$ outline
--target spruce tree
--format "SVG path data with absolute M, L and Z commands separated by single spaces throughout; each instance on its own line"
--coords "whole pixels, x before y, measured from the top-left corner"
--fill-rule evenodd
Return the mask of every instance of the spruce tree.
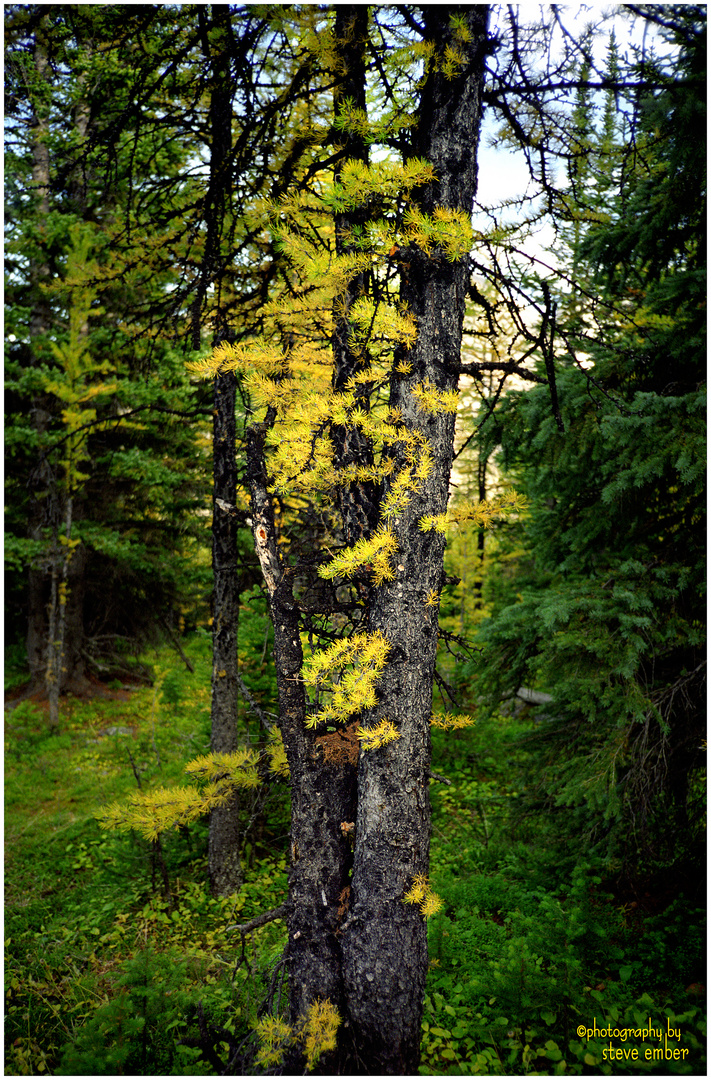
M 535 791 L 551 811 L 566 807 L 565 823 L 584 832 L 589 846 L 630 873 L 649 855 L 670 860 L 694 849 L 700 838 L 699 750 L 704 716 L 704 358 L 704 151 L 691 135 L 704 112 L 705 27 L 698 9 L 675 13 L 671 45 L 678 51 L 673 78 L 655 74 L 659 89 L 638 100 L 620 100 L 636 130 L 636 166 L 622 175 L 616 197 L 586 216 L 568 255 L 583 285 L 577 307 L 564 309 L 557 329 L 569 350 L 558 357 L 557 384 L 566 437 L 557 434 L 547 413 L 546 394 L 538 389 L 508 395 L 490 435 L 504 444 L 500 463 L 531 504 L 524 531 L 525 553 L 517 575 L 501 574 L 496 614 L 483 633 L 484 661 L 478 666 L 477 691 L 487 693 L 493 707 L 524 684 L 552 694 L 546 722 L 536 735 Z M 590 153 L 604 161 L 625 159 L 625 144 L 610 145 L 609 99 L 601 130 L 589 138 Z
M 98 367 L 114 374 L 114 392 L 97 401 L 97 414 L 82 430 L 85 475 L 73 498 L 74 535 L 80 542 L 70 563 L 60 689 L 86 689 L 85 673 L 120 672 L 122 646 L 154 634 L 162 619 L 177 619 L 189 585 L 203 589 L 194 567 L 199 523 L 184 520 L 204 496 L 195 466 L 200 456 L 197 431 L 184 425 L 202 414 L 174 348 L 150 342 L 139 313 L 149 291 L 137 268 L 116 267 L 112 240 L 126 205 L 127 186 L 121 181 L 103 183 L 101 146 L 114 108 L 126 103 L 130 69 L 98 55 L 96 45 L 109 34 L 115 14 L 107 8 L 13 7 L 8 14 L 8 120 L 6 140 L 6 185 L 10 211 L 6 287 L 7 325 L 11 335 L 6 350 L 9 512 L 6 521 L 12 569 L 10 597 L 13 622 L 22 584 L 28 589 L 26 624 L 32 693 L 43 686 L 47 669 L 47 605 L 52 585 L 47 551 L 62 528 L 61 460 L 66 444 L 62 400 L 50 389 L 57 376 L 56 349 L 64 350 L 74 291 L 93 290 L 86 346 Z M 119 160 L 130 158 L 137 176 L 155 168 L 156 145 L 148 136 L 122 148 Z M 71 234 L 78 223 L 92 236 L 92 262 L 66 272 L 72 249 Z M 158 272 L 149 281 L 155 295 L 169 291 L 171 276 Z M 169 173 L 182 151 L 174 146 L 160 158 L 160 167 Z M 63 289 L 48 289 L 52 279 L 66 281 Z M 112 104 L 98 108 L 104 96 Z

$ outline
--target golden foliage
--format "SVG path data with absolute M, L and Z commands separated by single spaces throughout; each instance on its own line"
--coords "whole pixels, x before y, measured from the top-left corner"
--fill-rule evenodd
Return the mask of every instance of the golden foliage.
M 362 539 L 332 558 L 329 563 L 318 568 L 319 577 L 329 580 L 339 577 L 350 577 L 360 569 L 365 567 L 370 569 L 373 582 L 376 586 L 395 577 L 389 561 L 397 550 L 397 540 L 390 530 L 381 525 L 369 539 Z
M 205 786 L 162 788 L 132 793 L 125 802 L 116 802 L 103 807 L 96 815 L 100 828 L 121 831 L 135 830 L 149 840 L 156 840 L 160 834 L 170 829 L 186 825 L 228 801 L 237 789 L 253 789 L 262 782 L 259 772 L 260 752 L 242 748 L 234 753 L 215 753 L 199 757 L 185 766 L 185 773 Z M 264 752 L 268 758 L 270 771 L 283 778 L 289 776 L 285 750 L 279 732 L 274 732 Z
M 275 775 L 283 779 L 288 779 L 289 775 L 289 767 L 285 749 L 282 738 L 281 733 L 275 729 L 270 736 L 269 741 L 266 748 L 266 752 L 269 758 L 269 767 L 271 772 Z
M 444 514 L 423 516 L 420 520 L 419 527 L 424 532 L 433 530 L 444 534 L 451 525 L 469 522 L 476 528 L 490 528 L 495 521 L 508 517 L 512 513 L 521 513 L 526 509 L 527 501 L 525 497 L 514 491 L 509 491 L 492 499 L 475 502 L 468 500 L 462 500 L 451 505 Z
M 134 792 L 127 800 L 105 806 L 96 815 L 100 828 L 121 831 L 135 830 L 147 839 L 153 841 L 162 833 L 171 828 L 189 824 L 215 807 L 223 804 L 232 796 L 233 787 L 226 784 L 209 784 L 202 791 L 188 787 L 160 788 L 145 792 Z
M 461 714 L 457 715 L 449 713 L 442 715 L 433 714 L 430 718 L 430 725 L 441 730 L 458 730 L 474 726 L 476 722 L 475 718 Z
M 188 364 L 190 372 L 205 379 L 230 370 L 239 374 L 253 407 L 272 409 L 275 416 L 266 440 L 271 485 L 278 494 L 331 495 L 335 488 L 354 483 L 387 483 L 381 510 L 382 527 L 368 542 L 336 556 L 321 572 L 324 577 L 348 576 L 369 565 L 375 586 L 391 579 L 395 541 L 386 525 L 403 511 L 432 471 L 432 456 L 425 434 L 388 409 L 385 395 L 395 362 L 401 375 L 412 367 L 405 356 L 394 360 L 396 348 L 410 350 L 417 340 L 417 322 L 406 308 L 364 295 L 346 303 L 346 289 L 359 273 L 391 265 L 391 249 L 414 244 L 427 252 L 444 252 L 447 258 L 458 258 L 471 244 L 471 228 L 462 212 L 438 208 L 428 216 L 406 205 L 410 191 L 436 179 L 430 163 L 414 159 L 405 163 L 345 161 L 337 181 L 262 204 L 275 243 L 288 257 L 291 267 L 290 287 L 264 307 L 268 330 L 263 337 L 234 345 L 222 344 L 207 358 Z M 338 394 L 331 388 L 332 338 L 336 317 L 346 317 L 350 328 L 349 348 L 362 358 L 362 366 Z M 357 428 L 373 445 L 373 463 L 335 468 L 331 432 L 334 425 Z M 333 213 L 375 200 L 384 211 L 378 220 L 349 234 L 350 251 L 336 253 L 332 239 Z M 439 390 L 427 381 L 413 391 L 420 412 L 456 411 L 456 392 Z M 348 103 L 341 111 L 345 127 L 363 122 Z
M 371 728 L 359 728 L 357 734 L 363 748 L 366 751 L 377 749 L 389 743 L 401 738 L 401 734 L 392 722 L 383 717 L 375 727 Z
M 461 210 L 436 207 L 431 216 L 423 213 L 416 207 L 408 207 L 404 217 L 407 241 L 413 243 L 429 255 L 433 249 L 441 249 L 448 261 L 453 262 L 466 256 L 473 246 L 474 236 L 470 220 L 467 214 Z
M 307 720 L 307 726 L 315 728 L 322 722 L 343 722 L 355 714 L 376 705 L 375 685 L 382 673 L 390 647 L 383 634 L 376 632 L 372 634 L 362 633 L 340 640 L 306 660 L 301 673 L 306 684 L 324 689 L 324 680 L 329 680 L 332 693 L 331 702 Z
M 341 1023 L 341 1017 L 336 1007 L 328 999 L 322 1002 L 318 1000 L 311 1005 L 306 1015 L 302 1030 L 302 1034 L 307 1061 L 307 1070 L 310 1071 L 315 1065 L 322 1054 L 336 1048 L 337 1030 Z
M 212 783 L 225 780 L 241 788 L 252 788 L 259 785 L 260 779 L 257 770 L 259 755 L 257 751 L 243 749 L 232 753 L 213 753 L 199 757 L 188 764 L 184 770 L 190 777 Z
M 270 488 L 280 497 L 318 499 L 353 484 L 382 485 L 379 529 L 334 555 L 317 572 L 326 581 L 367 573 L 376 587 L 395 578 L 396 521 L 432 475 L 433 455 L 429 440 L 410 410 L 390 409 L 389 388 L 395 373 L 408 376 L 413 368 L 407 354 L 416 346 L 418 329 L 414 315 L 403 305 L 389 302 L 388 282 L 407 262 L 396 257 L 399 250 L 417 248 L 431 258 L 462 259 L 474 244 L 470 220 L 463 211 L 437 207 L 427 215 L 411 204 L 411 191 L 437 180 L 431 164 L 415 158 L 406 162 L 345 160 L 333 182 L 322 177 L 310 188 L 262 202 L 253 209 L 255 231 L 263 220 L 265 249 L 272 244 L 288 258 L 278 293 L 262 307 L 264 336 L 215 349 L 211 356 L 187 365 L 194 375 L 207 379 L 223 372 L 235 372 L 249 396 L 249 409 L 268 410 L 269 423 L 265 441 Z M 376 705 L 376 689 L 389 647 L 383 635 L 356 634 L 314 656 L 303 665 L 303 680 L 328 695 L 327 703 L 306 720 L 311 729 L 328 722 L 343 723 Z M 473 506 L 462 504 L 444 514 L 421 518 L 419 528 L 443 532 L 451 522 L 468 520 L 487 527 L 495 518 L 521 506 L 516 495 Z M 355 429 L 371 444 L 371 460 L 338 467 L 334 458 L 333 428 Z M 411 389 L 418 413 L 437 414 L 457 412 L 457 392 L 438 388 L 427 379 Z M 438 63 L 446 73 L 456 73 L 469 32 L 465 18 L 456 17 L 452 23 L 452 47 L 437 58 L 431 48 L 412 45 L 426 63 Z M 333 335 L 343 321 L 348 325 L 348 345 L 359 361 L 346 386 L 333 390 Z M 375 129 L 351 101 L 342 102 L 335 128 L 371 138 Z M 388 720 L 357 734 L 364 748 L 383 746 L 400 735 Z M 336 241 L 334 215 L 362 206 L 376 220 L 354 225 Z M 313 24 L 304 33 L 309 46 L 338 63 L 329 33 L 317 42 Z M 353 283 L 372 274 L 386 283 L 377 298 Z M 272 751 L 272 771 L 286 775 L 284 748 Z M 436 609 L 440 598 L 430 589 L 424 605 Z M 336 753 L 334 742 L 321 742 L 325 758 Z M 382 113 L 383 131 L 397 120 Z
M 281 1065 L 285 1051 L 292 1041 L 293 1030 L 287 1022 L 278 1017 L 266 1016 L 257 1023 L 256 1030 L 260 1043 L 256 1059 L 257 1065 L 264 1071 L 274 1069 Z
M 338 1010 L 328 999 L 321 1001 L 317 1000 L 311 1004 L 304 1017 L 293 1027 L 278 1017 L 266 1016 L 257 1023 L 255 1029 L 260 1041 L 260 1045 L 257 1055 L 257 1064 L 265 1070 L 278 1068 L 282 1063 L 285 1051 L 292 1044 L 301 1042 L 306 1059 L 306 1066 L 308 1073 L 314 1068 L 322 1054 L 335 1049 L 338 1029 L 342 1021 Z
M 457 391 L 441 390 L 431 384 L 428 379 L 425 382 L 415 387 L 411 392 L 418 402 L 418 410 L 433 414 L 446 413 L 457 413 L 459 395 Z
M 412 887 L 404 894 L 403 902 L 418 905 L 422 914 L 426 917 L 436 914 L 443 906 L 442 900 L 431 888 L 426 874 L 419 874 L 414 877 Z

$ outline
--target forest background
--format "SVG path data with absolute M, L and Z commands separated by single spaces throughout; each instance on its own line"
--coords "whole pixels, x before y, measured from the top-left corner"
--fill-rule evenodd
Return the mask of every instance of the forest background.
M 266 1071 L 297 1052 L 309 1067 L 329 1069 L 328 1022 L 298 1029 L 288 1013 L 284 951 L 290 791 L 273 732 L 279 709 L 268 598 L 250 530 L 245 434 L 265 392 L 240 369 L 201 383 L 185 367 L 219 346 L 284 335 L 277 302 L 315 289 L 298 270 L 298 238 L 319 254 L 351 209 L 312 214 L 349 157 L 377 163 L 407 155 L 408 106 L 429 63 L 421 7 L 379 8 L 367 24 L 367 117 L 347 94 L 347 34 L 334 11 L 310 7 L 8 5 L 6 9 L 6 687 L 12 707 L 6 721 L 6 1072 L 139 1073 Z M 705 554 L 705 10 L 695 5 L 627 6 L 589 28 L 545 6 L 534 19 L 495 9 L 489 26 L 483 99 L 487 136 L 526 164 L 528 191 L 504 202 L 475 202 L 450 511 L 445 586 L 430 605 L 440 616 L 435 692 L 442 710 L 477 722 L 433 729 L 432 832 L 428 969 L 421 1019 L 421 1072 L 475 1073 L 660 1071 L 654 1036 L 635 1040 L 642 1060 L 610 1060 L 609 1049 L 633 1044 L 596 1035 L 593 1027 L 672 1029 L 667 1071 L 704 1072 Z M 298 569 L 304 650 L 358 631 L 344 605 L 371 588 L 362 578 L 340 589 L 341 623 L 321 616 L 327 582 L 304 568 L 304 551 L 323 559 L 344 541 L 340 527 L 308 491 L 281 490 L 276 505 L 281 557 Z M 186 787 L 184 767 L 212 753 L 239 753 L 242 789 L 211 799 L 198 767 Z M 440 62 L 444 84 L 457 78 L 465 26 L 454 8 Z M 381 177 L 367 196 L 400 227 L 408 199 Z M 385 251 L 383 280 L 402 283 L 409 265 L 397 242 Z M 156 803 L 156 792 L 184 785 L 183 817 Z M 386 323 L 368 341 L 372 352 L 400 331 Z M 454 225 L 420 242 L 446 250 Z M 431 226 L 411 216 L 411 244 Z

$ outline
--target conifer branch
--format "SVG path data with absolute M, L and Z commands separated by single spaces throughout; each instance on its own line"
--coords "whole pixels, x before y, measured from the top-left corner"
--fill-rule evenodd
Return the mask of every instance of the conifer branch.
M 363 749 L 367 751 L 377 749 L 401 738 L 401 733 L 390 720 L 383 718 L 374 728 L 365 728 L 359 727 L 357 730 L 357 736 Z
M 515 375 L 527 381 L 545 385 L 547 380 L 532 370 L 521 367 L 519 362 L 511 361 L 482 361 L 468 364 L 460 364 L 456 368 L 459 374 L 476 378 L 481 373 L 486 371 L 501 372 L 507 375 Z
M 437 913 L 444 905 L 441 899 L 431 888 L 426 874 L 416 874 L 412 885 L 403 898 L 404 903 L 418 905 L 422 914 L 426 918 Z

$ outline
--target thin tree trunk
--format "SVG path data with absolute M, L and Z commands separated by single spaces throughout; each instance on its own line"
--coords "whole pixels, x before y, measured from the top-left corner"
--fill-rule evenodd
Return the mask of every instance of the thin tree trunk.
M 48 636 L 47 657 L 47 672 L 46 676 L 49 708 L 49 727 L 55 731 L 59 727 L 59 697 L 62 681 L 62 674 L 67 621 L 66 616 L 67 610 L 69 571 L 72 558 L 72 549 L 71 545 L 73 500 L 71 494 L 67 494 L 65 505 L 64 536 L 65 540 L 63 557 L 59 549 L 59 543 L 55 545 L 54 563 L 52 571 L 51 601 Z
M 476 557 L 475 568 L 475 579 L 473 583 L 474 605 L 475 610 L 481 609 L 483 601 L 482 596 L 485 553 L 486 531 L 482 526 L 477 531 Z M 487 476 L 488 456 L 483 456 L 480 449 L 477 461 L 477 497 L 479 502 L 484 502 L 487 496 Z M 464 633 L 464 627 L 461 632 Z
M 35 196 L 39 235 L 41 236 L 49 213 L 50 160 L 48 142 L 48 113 L 43 84 L 50 82 L 45 37 L 48 21 L 45 15 L 40 21 L 35 34 L 33 53 L 35 79 L 39 88 L 35 92 L 33 104 L 34 119 L 32 185 Z M 28 615 L 27 650 L 32 692 L 46 686 L 47 656 L 47 605 L 51 598 L 49 588 L 51 570 L 44 561 L 30 566 L 28 578 Z M 48 458 L 43 458 L 30 475 L 28 482 L 29 493 L 29 538 L 38 541 L 43 540 L 44 530 L 56 525 L 56 480 Z M 50 268 L 46 260 L 40 256 L 31 262 L 29 270 L 33 301 L 30 317 L 30 337 L 34 363 L 38 365 L 45 359 L 42 355 L 43 340 L 50 327 L 50 310 L 48 300 L 40 287 L 50 279 Z M 30 417 L 41 448 L 51 420 L 48 395 L 39 392 L 31 402 Z
M 334 114 L 346 102 L 366 113 L 366 45 L 369 15 L 367 5 L 352 6 L 342 5 L 336 9 L 334 36 L 342 75 L 334 89 Z M 369 366 L 370 358 L 352 349 L 349 343 L 351 328 L 349 315 L 352 305 L 366 290 L 366 273 L 360 273 L 349 282 L 334 310 L 334 328 L 332 336 L 334 391 L 343 390 L 353 375 Z M 349 545 L 371 534 L 378 521 L 378 502 L 376 484 L 359 482 L 339 488 L 338 496 L 345 543 Z M 334 461 L 340 469 L 356 464 L 369 467 L 373 460 L 372 448 L 369 441 L 357 425 L 333 425 L 331 435 L 334 448 Z M 369 212 L 367 208 L 358 207 L 335 215 L 336 252 L 341 256 L 352 250 L 344 238 L 367 221 Z M 344 159 L 368 162 L 368 147 L 362 135 L 348 131 L 343 141 Z M 367 395 L 365 391 L 359 401 L 360 406 L 367 408 Z M 340 179 L 340 168 L 336 168 L 335 181 Z
M 277 546 L 273 509 L 268 490 L 263 444 L 272 418 L 268 416 L 265 423 L 251 426 L 247 432 L 247 469 L 255 545 L 269 597 L 270 613 L 273 622 L 279 705 L 279 725 L 288 758 L 292 799 L 287 948 L 290 976 L 290 1009 L 292 1022 L 301 1019 L 314 1001 L 328 999 L 343 1012 L 344 1002 L 339 936 L 352 858 L 349 837 L 341 828 L 342 823 L 350 820 L 355 803 L 355 746 L 343 745 L 340 754 L 330 752 L 329 736 L 318 737 L 306 727 L 306 698 L 301 673 L 303 658 L 300 634 L 300 613 L 292 595 L 292 576 L 281 562 Z M 299 1053 L 285 1064 L 290 1070 L 302 1068 Z
M 54 538 L 50 555 L 29 570 L 27 651 L 31 677 L 30 691 L 44 689 L 49 702 L 50 728 L 58 727 L 58 696 L 67 690 L 80 691 L 86 686 L 83 652 L 84 638 L 83 610 L 86 557 L 84 545 L 70 546 L 72 524 L 77 512 L 76 500 L 66 488 L 63 493 L 50 457 L 45 455 L 29 477 L 30 499 L 30 537 L 42 541 L 48 532 Z M 49 82 L 50 72 L 44 36 L 47 20 L 42 18 L 35 37 L 34 62 L 38 86 L 34 109 L 36 133 L 33 143 L 33 186 L 36 192 L 40 236 L 49 213 L 50 167 L 47 108 L 42 83 Z M 40 258 L 31 266 L 30 275 L 36 298 L 30 318 L 30 337 L 37 365 L 49 361 L 44 340 L 51 328 L 51 309 L 42 292 L 42 287 L 51 277 L 50 265 Z M 41 393 L 32 401 L 31 412 L 39 446 L 43 447 L 56 407 L 50 395 Z M 86 97 L 80 96 L 74 108 L 74 124 L 80 143 L 86 140 L 90 119 L 90 110 Z M 76 211 L 85 212 L 85 194 L 81 172 L 77 167 L 70 172 L 68 190 Z M 60 550 L 59 532 L 64 531 L 66 546 Z M 81 332 L 88 337 L 88 323 Z
M 233 507 L 236 501 L 237 479 L 235 407 L 236 403 L 236 378 L 233 372 L 216 376 L 214 384 L 213 426 L 213 518 L 212 541 L 213 587 L 213 663 L 211 709 L 211 751 L 231 753 L 238 749 L 238 628 L 240 593 L 240 573 L 237 563 L 238 520 L 235 512 L 224 507 Z M 220 303 L 221 275 L 220 245 L 230 186 L 229 160 L 232 144 L 232 90 L 230 78 L 229 31 L 230 9 L 225 5 L 210 5 L 208 20 L 204 12 L 199 16 L 204 33 L 203 48 L 212 68 L 213 80 L 210 98 L 211 145 L 210 178 L 205 210 L 207 229 L 205 254 L 200 286 L 196 298 L 198 306 L 210 280 L 215 282 Z M 241 887 L 243 875 L 240 857 L 240 794 L 236 792 L 229 801 L 211 812 L 209 830 L 209 874 L 212 893 L 217 896 L 230 895 Z M 232 336 L 227 327 L 220 324 L 213 341 L 214 347 Z M 219 32 L 219 39 L 210 38 L 210 30 Z
M 237 714 L 239 695 L 238 672 L 238 622 L 240 587 L 240 576 L 237 564 L 237 517 L 223 506 L 235 505 L 237 480 L 236 457 L 235 393 L 236 379 L 233 372 L 216 377 L 214 384 L 213 434 L 213 517 L 212 540 L 213 564 L 213 657 L 211 715 L 211 752 L 235 752 L 238 748 Z M 224 897 L 239 889 L 243 879 L 239 850 L 239 794 L 235 793 L 228 803 L 211 811 L 209 831 L 209 873 L 212 893 Z

